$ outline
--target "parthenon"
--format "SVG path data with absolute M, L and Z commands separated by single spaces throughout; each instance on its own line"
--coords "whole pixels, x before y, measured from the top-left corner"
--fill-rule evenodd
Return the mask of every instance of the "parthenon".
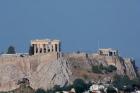
M 60 48 L 61 47 L 60 44 L 60 40 L 55 40 L 45 39 L 41 40 L 43 39 L 40 40 L 39 39 L 35 40 L 31 40 L 31 45 L 33 48 L 34 54 L 48 53 L 53 52 L 60 52 L 61 51 Z

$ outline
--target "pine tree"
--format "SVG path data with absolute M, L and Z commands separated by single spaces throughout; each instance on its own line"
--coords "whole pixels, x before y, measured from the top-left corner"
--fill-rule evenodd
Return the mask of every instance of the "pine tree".
M 7 52 L 7 54 L 16 54 L 15 47 L 13 46 L 9 46 Z

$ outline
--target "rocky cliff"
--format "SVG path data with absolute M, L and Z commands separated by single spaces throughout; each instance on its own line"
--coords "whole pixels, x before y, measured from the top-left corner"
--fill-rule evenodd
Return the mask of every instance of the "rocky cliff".
M 104 80 L 102 81 L 107 80 L 112 80 L 114 75 L 117 74 L 122 75 L 126 75 L 131 79 L 135 79 L 133 78 L 137 77 L 136 71 L 135 68 L 135 64 L 134 60 L 133 60 L 129 58 L 124 58 L 117 56 L 103 56 L 96 54 L 79 53 L 68 53 L 70 54 L 65 54 L 65 59 L 67 59 L 70 65 L 71 69 L 73 73 L 72 78 L 73 76 L 73 79 L 81 77 L 79 78 L 81 78 L 92 81 L 93 80 L 95 81 Z M 108 67 L 106 66 L 112 65 L 116 67 L 117 69 L 117 70 L 111 73 L 105 73 L 101 74 L 93 73 L 92 70 L 92 66 L 101 65 L 102 63 L 102 65 Z
M 28 56 L 24 57 L 14 56 L 9 55 L 3 56 L 0 57 L 0 91 L 6 91 L 15 89 L 19 87 L 17 84 L 18 80 L 22 79 L 23 78 L 28 78 L 30 82 L 31 87 L 35 89 L 40 88 L 47 89 L 52 87 L 55 85 L 59 85 L 63 86 L 69 82 L 69 78 L 71 74 L 71 71 L 69 70 L 69 66 L 67 62 L 67 61 L 62 58 L 57 59 L 57 54 L 55 53 L 53 53 L 51 54 L 38 55 L 32 56 Z
M 101 56 L 96 54 L 76 53 L 63 54 L 62 56 L 58 55 L 58 53 L 48 53 L 50 54 L 35 55 L 22 57 L 24 56 L 10 55 L 1 55 L 0 58 L 0 91 L 5 91 L 12 90 L 18 88 L 17 81 L 23 78 L 28 78 L 30 82 L 31 87 L 35 89 L 40 88 L 46 89 L 51 88 L 55 85 L 65 86 L 66 85 L 70 84 L 77 78 L 82 78 L 86 80 L 91 80 L 106 79 L 110 78 L 116 73 L 124 75 L 125 74 L 129 76 L 130 78 L 134 78 L 136 77 L 136 73 L 133 65 L 133 61 L 132 60 L 124 59 L 120 57 L 109 57 Z M 91 72 L 91 69 L 93 65 L 100 65 L 98 64 L 102 64 L 105 66 L 109 65 L 113 65 L 117 67 L 117 71 L 112 73 L 104 74 L 96 74 Z

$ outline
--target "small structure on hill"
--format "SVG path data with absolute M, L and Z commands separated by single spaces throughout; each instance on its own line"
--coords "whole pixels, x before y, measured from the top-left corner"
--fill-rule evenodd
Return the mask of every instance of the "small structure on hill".
M 118 55 L 118 50 L 114 50 L 111 48 L 106 48 L 104 49 L 99 49 L 98 53 L 99 55 L 108 56 L 118 56 L 119 54 Z
M 38 39 L 36 40 L 31 40 L 31 46 L 33 49 L 33 54 L 40 54 L 44 53 L 57 52 L 59 53 L 61 51 L 60 47 L 61 48 L 60 44 L 60 40 L 55 40 L 45 39 L 41 40 L 43 39 L 39 40 Z

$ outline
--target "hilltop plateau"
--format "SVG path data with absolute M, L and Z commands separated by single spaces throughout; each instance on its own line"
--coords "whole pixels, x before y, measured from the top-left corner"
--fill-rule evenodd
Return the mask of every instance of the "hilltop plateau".
M 109 82 L 113 81 L 115 75 L 126 75 L 131 79 L 133 79 L 137 77 L 137 73 L 135 69 L 135 64 L 134 60 L 130 59 L 126 59 L 119 56 L 108 56 L 100 55 L 96 53 L 91 54 L 80 52 L 76 52 L 72 53 L 56 53 L 38 54 L 30 56 L 30 55 L 23 56 L 14 54 L 8 55 L 1 55 L 0 58 L 0 91 L 7 91 L 15 89 L 19 87 L 20 86 L 16 83 L 23 78 L 25 78 L 29 79 L 30 85 L 33 89 L 36 89 L 41 88 L 46 90 L 52 88 L 56 85 L 58 85 L 62 87 L 65 86 L 72 84 L 75 79 L 82 79 L 86 82 Z

